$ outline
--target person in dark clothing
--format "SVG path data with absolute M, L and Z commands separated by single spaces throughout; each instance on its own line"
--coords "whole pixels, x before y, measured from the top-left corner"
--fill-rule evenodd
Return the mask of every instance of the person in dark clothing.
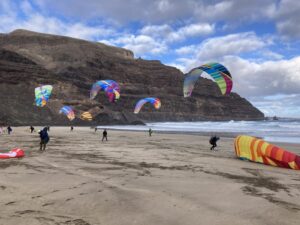
M 214 136 L 210 138 L 209 143 L 213 146 L 209 149 L 211 150 L 214 150 L 215 147 L 217 147 L 217 142 L 220 138 L 216 136 Z
M 9 126 L 8 125 L 7 129 L 9 136 L 12 131 L 12 128 Z
M 50 132 L 50 126 L 48 126 L 46 127 L 48 132 Z
M 71 126 L 70 131 L 72 132 L 74 128 L 75 127 Z
M 95 133 L 97 131 L 97 127 L 95 127 Z
M 108 141 L 107 136 L 107 130 L 105 128 L 103 132 L 102 143 L 105 138 L 107 142 Z
M 47 127 L 43 128 L 43 130 L 39 132 L 41 142 L 40 140 L 40 151 L 43 151 L 41 150 L 45 151 L 47 143 L 48 143 L 50 138 L 49 137 L 48 132 L 48 128 Z
M 32 126 L 30 126 L 30 132 L 33 133 L 34 131 L 34 127 Z
M 153 132 L 151 128 L 150 127 L 148 131 L 150 137 L 151 135 L 152 137 L 152 134 Z

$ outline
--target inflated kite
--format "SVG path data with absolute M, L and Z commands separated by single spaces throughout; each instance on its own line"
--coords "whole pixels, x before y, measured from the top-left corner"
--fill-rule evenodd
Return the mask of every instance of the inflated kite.
M 149 98 L 145 98 L 138 101 L 135 107 L 134 112 L 136 114 L 138 114 L 141 109 L 142 108 L 144 104 L 149 103 L 153 105 L 155 109 L 159 109 L 161 107 L 161 103 L 160 99 L 152 97 L 147 97 Z
M 222 94 L 228 94 L 231 92 L 233 84 L 232 79 L 232 77 L 229 71 L 222 65 L 218 63 L 209 63 L 193 69 L 185 75 L 184 83 L 183 88 L 184 97 L 190 97 L 197 81 L 200 77 L 203 72 L 205 72 L 211 76 L 220 88 Z
M 110 80 L 101 80 L 96 82 L 95 82 L 92 87 L 90 93 L 90 99 L 94 99 L 100 91 L 104 91 L 110 102 L 116 102 L 120 97 L 120 89 L 119 85 L 116 81 Z
M 35 101 L 37 106 L 42 107 L 46 105 L 50 98 L 52 92 L 53 86 L 51 85 L 45 85 L 43 86 L 42 86 L 35 88 Z
M 60 109 L 59 113 L 62 113 L 67 116 L 67 118 L 71 121 L 75 119 L 75 114 L 73 109 L 71 108 L 73 107 L 68 106 L 64 106 Z
M 80 119 L 82 120 L 91 121 L 93 120 L 93 117 L 91 113 L 87 111 L 88 112 L 84 112 L 80 115 Z

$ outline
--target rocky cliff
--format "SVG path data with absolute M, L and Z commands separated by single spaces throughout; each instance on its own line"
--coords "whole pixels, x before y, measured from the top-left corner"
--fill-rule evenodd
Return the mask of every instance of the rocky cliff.
M 124 49 L 87 41 L 60 36 L 37 33 L 23 30 L 17 30 L 7 34 L 0 35 L 0 121 L 15 125 L 43 124 L 60 125 L 72 124 L 62 115 L 57 113 L 62 105 L 73 105 L 78 115 L 84 111 L 90 111 L 94 117 L 94 122 L 88 122 L 77 119 L 71 123 L 88 125 L 103 124 L 128 124 L 152 121 L 233 120 L 256 120 L 263 119 L 263 114 L 246 100 L 235 93 L 223 97 L 213 81 L 203 78 L 197 83 L 191 98 L 183 98 L 182 87 L 184 75 L 178 69 L 164 65 L 157 61 L 135 59 L 131 51 Z M 89 100 L 89 90 L 94 82 L 103 79 L 112 79 L 118 81 L 121 87 L 121 100 L 116 103 L 109 103 L 106 97 L 100 94 L 95 100 Z M 54 88 L 50 103 L 45 108 L 39 108 L 34 105 L 34 87 L 43 84 L 52 84 Z M 133 109 L 137 100 L 149 96 L 154 96 L 160 98 L 162 103 L 161 109 L 157 111 L 146 105 L 138 115 L 133 114 Z

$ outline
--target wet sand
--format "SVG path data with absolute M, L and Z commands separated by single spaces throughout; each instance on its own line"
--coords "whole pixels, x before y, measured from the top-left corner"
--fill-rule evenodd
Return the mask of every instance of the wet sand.
M 209 151 L 208 137 L 195 135 L 173 134 L 154 134 L 149 138 L 147 133 L 141 132 L 108 131 L 109 142 L 101 142 L 101 132 L 95 133 L 92 129 L 75 127 L 73 133 L 66 127 L 51 127 L 50 136 L 51 140 L 45 152 L 39 152 L 39 138 L 37 133 L 30 134 L 27 127 L 14 128 L 13 135 L 0 135 L 0 150 L 5 151 L 18 146 L 26 151 L 26 158 L 20 159 L 0 160 L 0 179 L 0 224 L 6 225 L 27 224 L 34 225 L 38 224 L 87 225 L 101 224 L 106 225 L 155 225 L 159 224 L 174 225 L 222 224 L 235 225 L 276 225 L 285 225 L 300 224 L 300 172 L 242 161 L 235 158 L 232 138 L 222 138 L 217 151 Z M 300 154 L 300 145 L 290 144 L 279 145 Z

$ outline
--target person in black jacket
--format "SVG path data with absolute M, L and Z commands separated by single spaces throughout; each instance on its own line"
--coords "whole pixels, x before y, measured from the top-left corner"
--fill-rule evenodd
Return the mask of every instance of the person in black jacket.
M 30 126 L 30 132 L 33 133 L 35 129 L 34 128 L 33 126 Z
M 46 150 L 46 146 L 49 141 L 48 129 L 47 127 L 43 128 L 43 130 L 39 132 L 41 142 L 40 140 L 40 151 L 44 150 L 42 151 L 44 151 Z
M 103 132 L 102 143 L 105 138 L 107 142 L 108 141 L 107 136 L 107 130 L 105 128 Z
M 214 150 L 215 147 L 217 147 L 217 142 L 220 138 L 216 136 L 214 136 L 210 138 L 209 143 L 213 146 L 209 149 L 211 150 Z
M 8 125 L 7 130 L 7 131 L 10 136 L 11 131 L 12 133 L 12 128 L 9 126 Z
M 152 134 L 153 132 L 151 128 L 150 127 L 148 131 L 150 137 L 151 135 L 152 137 Z

